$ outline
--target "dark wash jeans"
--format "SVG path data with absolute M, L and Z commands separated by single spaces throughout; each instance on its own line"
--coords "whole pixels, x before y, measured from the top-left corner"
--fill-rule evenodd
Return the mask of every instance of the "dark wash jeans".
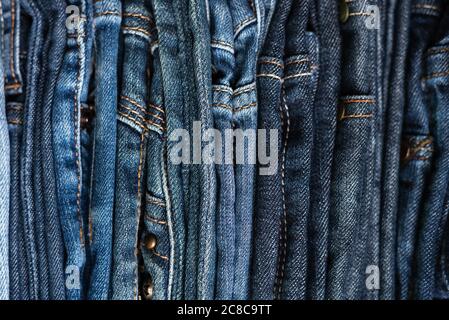
M 425 198 L 418 234 L 416 279 L 415 286 L 415 294 L 417 299 L 432 299 L 447 294 L 448 290 L 447 273 L 447 267 L 443 252 L 445 237 L 445 230 L 448 213 L 449 167 L 449 150 L 448 145 L 449 141 L 448 114 L 447 106 L 449 95 L 449 79 L 448 75 L 449 57 L 447 50 L 449 43 L 449 13 L 446 6 L 438 27 L 433 35 L 431 44 L 424 55 L 425 71 L 421 79 L 426 97 L 425 100 L 429 111 L 432 115 L 431 128 L 431 135 L 434 140 L 434 154 L 432 164 L 432 169 L 429 182 L 426 189 Z
M 338 108 L 337 125 L 332 174 L 332 196 L 329 225 L 330 230 L 329 247 L 329 268 L 327 274 L 328 283 L 327 294 L 329 299 L 365 299 L 370 297 L 371 293 L 365 284 L 365 269 L 371 265 L 378 265 L 378 215 L 373 204 L 380 198 L 374 191 L 374 173 L 376 169 L 376 149 L 378 145 L 377 124 L 380 117 L 377 84 L 377 71 L 381 66 L 377 54 L 378 30 L 366 27 L 366 16 L 356 14 L 366 10 L 369 1 L 358 1 L 347 4 L 349 12 L 354 13 L 347 20 L 340 22 L 342 41 L 342 47 L 340 99 Z
M 313 127 L 317 124 L 310 110 L 316 102 L 315 93 L 319 86 L 317 82 L 320 63 L 318 43 L 319 30 L 307 31 L 308 21 L 315 25 L 317 10 L 313 1 L 308 1 L 303 5 L 298 5 L 288 1 L 279 1 L 273 14 L 266 41 L 259 58 L 257 87 L 259 104 L 258 111 L 259 129 L 278 129 L 278 150 L 269 150 L 278 154 L 279 164 L 277 172 L 270 176 L 256 176 L 256 208 L 254 219 L 252 299 L 305 299 L 308 293 L 307 280 L 309 275 L 308 256 L 314 259 L 313 254 L 306 249 L 309 243 L 306 234 L 310 227 L 308 219 L 310 215 L 310 183 L 312 148 L 314 142 Z M 311 275 L 311 279 L 317 279 L 316 275 Z M 321 11 L 318 16 L 322 18 Z
M 413 284 L 415 280 L 414 273 L 418 230 L 425 196 L 425 189 L 429 182 L 431 168 L 434 149 L 433 137 L 431 135 L 431 121 L 432 117 L 426 101 L 426 95 L 423 90 L 421 79 L 425 71 L 425 62 L 423 58 L 432 41 L 434 31 L 438 26 L 441 16 L 441 11 L 436 8 L 441 8 L 443 1 L 434 1 L 430 7 L 428 1 L 417 0 L 412 2 L 412 8 L 409 37 L 410 37 L 410 46 L 407 64 L 407 93 L 404 114 L 404 120 L 401 157 L 399 205 L 397 223 L 397 297 L 401 299 L 408 299 L 413 298 Z

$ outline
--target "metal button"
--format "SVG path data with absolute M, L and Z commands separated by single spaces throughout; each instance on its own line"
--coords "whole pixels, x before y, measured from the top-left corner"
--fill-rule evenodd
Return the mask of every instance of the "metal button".
M 347 0 L 340 0 L 339 10 L 340 12 L 340 22 L 343 23 L 347 22 L 348 21 L 350 12 L 349 11 L 349 7 L 346 1 Z
M 154 250 L 157 244 L 157 238 L 154 234 L 150 233 L 145 237 L 144 244 L 145 248 L 147 248 L 149 250 Z
M 149 277 L 144 283 L 142 287 L 142 298 L 145 300 L 151 300 L 153 297 L 153 293 L 154 289 L 152 280 Z

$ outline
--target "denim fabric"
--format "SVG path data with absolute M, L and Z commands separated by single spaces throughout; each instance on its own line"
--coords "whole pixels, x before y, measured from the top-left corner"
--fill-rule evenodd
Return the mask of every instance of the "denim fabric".
M 379 234 L 375 227 L 378 225 L 377 216 L 373 210 L 374 190 L 375 149 L 377 144 L 376 133 L 376 120 L 379 116 L 376 82 L 377 69 L 380 67 L 377 58 L 377 33 L 375 29 L 368 29 L 365 25 L 365 16 L 355 14 L 366 11 L 367 1 L 359 1 L 348 4 L 348 9 L 353 15 L 346 21 L 341 23 L 342 47 L 342 60 L 340 98 L 332 177 L 332 198 L 329 225 L 330 229 L 328 283 L 328 299 L 363 299 L 369 296 L 365 283 L 365 271 L 368 266 L 377 264 L 377 241 L 371 237 Z
M 338 20 L 338 14 L 337 4 L 331 1 L 320 1 L 315 1 L 317 28 L 316 33 L 319 45 L 319 75 L 316 96 L 313 107 L 313 121 L 315 134 L 313 143 L 310 193 L 310 214 L 308 230 L 310 246 L 308 252 L 308 262 L 310 288 L 308 295 L 310 299 L 320 300 L 326 298 L 326 281 L 328 257 L 329 235 L 329 218 L 331 202 L 331 178 L 336 129 L 337 110 L 340 92 L 341 46 L 341 38 Z
M 385 54 L 390 56 L 389 68 L 384 77 L 385 122 L 383 126 L 384 135 L 382 161 L 381 197 L 379 253 L 380 287 L 379 299 L 394 299 L 395 293 L 396 239 L 397 235 L 396 228 L 397 208 L 399 191 L 400 148 L 403 118 L 403 111 L 405 103 L 405 93 L 404 89 L 405 81 L 406 58 L 408 51 L 411 2 L 397 1 L 386 1 L 388 19 L 394 20 L 389 23 L 387 21 L 386 40 L 387 44 Z
M 138 270 L 141 255 L 138 251 L 139 227 L 142 213 L 144 209 L 144 173 L 147 159 L 147 146 L 151 115 L 153 114 L 148 100 L 149 92 L 148 84 L 150 80 L 150 55 L 148 54 L 153 37 L 152 32 L 153 20 L 150 14 L 150 5 L 141 0 L 123 2 L 123 21 L 122 26 L 123 48 L 123 58 L 122 81 L 117 111 L 117 152 L 115 193 L 116 197 L 114 219 L 113 254 L 111 293 L 112 299 L 138 299 L 140 295 L 139 288 L 139 274 Z
M 166 120 L 167 136 L 172 135 L 176 129 L 184 128 L 184 110 L 178 106 L 183 106 L 182 83 L 179 78 L 180 62 L 177 57 L 178 53 L 178 35 L 175 16 L 173 14 L 173 4 L 168 1 L 153 0 L 153 5 L 157 26 L 159 45 L 158 47 L 161 67 L 162 82 L 166 115 Z M 170 264 L 168 286 L 168 299 L 184 299 L 185 264 L 186 224 L 184 219 L 185 209 L 184 200 L 185 199 L 183 182 L 185 185 L 186 170 L 185 166 L 175 164 L 170 160 L 167 164 L 167 184 L 170 191 L 170 207 L 167 211 L 167 225 L 169 229 L 170 237 Z M 170 154 L 176 145 L 176 141 L 167 141 L 167 154 Z
M 162 78 L 157 29 L 155 22 L 151 20 L 151 60 L 149 64 L 149 69 L 152 75 L 149 89 L 148 136 L 146 143 L 146 168 L 144 189 L 142 193 L 144 206 L 143 220 L 143 229 L 140 236 L 141 241 L 140 249 L 142 253 L 144 266 L 143 270 L 145 281 L 149 281 L 153 291 L 152 299 L 159 300 L 168 300 L 171 295 L 172 249 L 173 236 L 171 226 L 171 214 L 170 189 L 167 179 L 167 171 L 166 127 Z
M 231 14 L 231 9 L 227 1 L 209 0 L 212 64 L 212 89 L 213 93 L 212 110 L 214 121 L 214 128 L 220 132 L 221 137 L 225 138 L 225 130 L 233 128 L 232 120 L 233 116 L 232 99 L 233 91 L 232 86 L 234 78 L 234 71 L 236 63 L 234 55 L 235 55 L 233 22 Z M 236 198 L 235 176 L 233 163 L 226 162 L 225 147 L 223 143 L 222 149 L 218 151 L 223 162 L 216 165 L 217 183 L 216 233 L 217 237 L 217 253 L 215 298 L 220 299 L 232 299 L 234 287 L 235 268 L 236 230 L 235 212 Z
M 88 75 L 92 37 L 91 24 L 92 9 L 90 2 L 73 0 L 67 3 L 78 7 L 81 14 L 78 24 L 71 28 L 67 29 L 67 42 L 61 71 L 58 78 L 58 85 L 55 91 L 52 117 L 53 147 L 55 154 L 55 164 L 58 207 L 60 214 L 65 251 L 65 270 L 66 298 L 72 300 L 82 299 L 85 295 L 85 283 L 84 270 L 86 259 L 85 247 L 88 234 L 87 227 L 83 223 L 83 213 L 81 209 L 82 181 L 82 167 L 80 139 L 80 126 L 81 104 L 87 102 Z
M 280 298 L 282 286 L 283 271 L 281 267 L 286 256 L 285 247 L 285 213 L 284 209 L 285 197 L 284 167 L 282 162 L 273 175 L 256 175 L 256 196 L 257 200 L 254 217 L 254 229 L 251 295 L 252 299 L 269 299 Z M 270 150 L 270 153 L 277 153 L 279 159 L 283 159 L 286 123 L 286 114 L 287 110 L 282 102 L 282 78 L 284 74 L 283 63 L 285 40 L 286 36 L 285 31 L 288 17 L 291 9 L 292 1 L 280 1 L 274 12 L 264 47 L 260 53 L 257 77 L 258 104 L 258 128 L 268 130 L 273 129 L 278 130 L 278 150 Z
M 184 166 L 183 182 L 185 214 L 184 218 L 187 223 L 187 227 L 185 247 L 186 253 L 185 261 L 184 298 L 189 299 L 212 299 L 215 291 L 214 287 L 216 254 L 215 216 L 216 204 L 215 198 L 216 190 L 216 184 L 214 166 L 209 164 L 195 165 L 198 159 L 193 159 L 193 165 Z M 212 100 L 211 81 L 211 59 L 210 38 L 206 15 L 206 3 L 195 0 L 188 1 L 178 1 L 173 4 L 173 13 L 177 20 L 178 52 L 177 56 L 179 64 L 176 77 L 181 81 L 182 88 L 177 94 L 183 96 L 183 126 L 191 135 L 198 129 L 194 127 L 194 121 L 200 121 L 202 125 L 199 132 L 203 133 L 213 127 L 210 105 Z M 160 17 L 156 9 L 156 21 L 164 23 L 166 17 Z M 166 105 L 168 125 L 170 131 L 169 112 L 169 107 Z M 163 53 L 161 49 L 161 63 L 164 71 Z M 162 31 L 158 29 L 161 40 Z M 205 143 L 200 143 L 200 147 L 204 147 Z M 168 70 L 174 67 L 173 64 Z M 166 14 L 172 12 L 168 10 Z M 196 154 L 195 149 L 192 154 Z
M 6 94 L 19 94 L 23 93 L 23 83 L 19 57 L 20 51 L 20 38 L 25 30 L 21 30 L 21 8 L 19 0 L 6 0 L 2 2 L 2 7 L 4 23 L 4 44 L 3 42 L 4 52 L 3 57 L 5 66 L 5 90 Z
M 18 87 L 22 88 L 25 81 L 15 83 L 15 86 L 12 82 L 8 87 L 5 82 L 6 106 L 6 112 L 8 124 L 10 143 L 10 206 L 9 229 L 9 273 L 10 287 L 9 298 L 13 300 L 24 299 L 29 299 L 28 288 L 28 266 L 27 255 L 24 238 L 24 225 L 21 195 L 20 167 L 22 143 L 24 107 L 23 109 L 24 94 L 15 94 Z M 7 9 L 7 3 L 3 2 L 4 29 L 5 33 L 4 40 L 5 38 L 3 59 L 5 68 L 5 75 L 9 73 L 15 76 L 17 71 L 24 75 L 28 55 L 23 54 L 27 49 L 29 31 L 30 25 L 28 16 L 23 15 L 22 19 L 18 20 L 16 14 L 8 16 L 5 5 Z M 17 54 L 21 59 L 18 67 L 13 63 L 8 63 L 14 61 L 13 55 L 20 50 L 21 54 Z M 12 41 L 7 43 L 8 36 L 7 33 L 8 27 L 11 34 L 9 39 L 19 37 L 19 42 Z M 19 9 L 17 4 L 12 4 L 15 13 Z M 16 21 L 20 21 L 21 33 L 16 33 L 19 23 Z M 14 25 L 11 18 L 14 15 Z
M 41 9 L 32 1 L 21 1 L 22 8 L 32 20 L 28 47 L 29 53 L 27 64 L 27 86 L 25 94 L 24 113 L 23 141 L 21 153 L 20 175 L 21 185 L 20 184 L 23 204 L 23 213 L 24 237 L 28 266 L 27 264 L 29 298 L 33 300 L 39 298 L 43 291 L 40 291 L 40 284 L 44 286 L 46 283 L 39 279 L 41 270 L 46 270 L 45 265 L 45 261 L 43 255 L 45 252 L 42 227 L 42 216 L 41 212 L 37 210 L 38 199 L 32 196 L 35 190 L 34 169 L 34 163 L 33 158 L 37 151 L 35 142 L 37 139 L 35 132 L 38 120 L 39 96 L 40 87 L 38 83 L 38 79 L 42 74 L 41 63 L 41 57 L 44 44 L 43 39 L 43 19 Z
M 420 225 L 418 237 L 416 279 L 415 293 L 417 299 L 434 299 L 437 288 L 441 285 L 436 281 L 440 278 L 437 272 L 441 263 L 441 252 L 443 245 L 444 228 L 446 224 L 448 211 L 448 197 L 449 151 L 448 147 L 449 139 L 449 132 L 447 127 L 448 119 L 447 105 L 448 95 L 448 76 L 449 57 L 447 50 L 449 39 L 448 33 L 449 19 L 449 12 L 445 10 L 438 28 L 434 36 L 432 44 L 424 56 L 425 60 L 425 72 L 422 80 L 426 97 L 426 103 L 432 115 L 431 131 L 434 141 L 435 150 L 432 171 L 427 189 Z
M 283 103 L 285 110 L 285 136 L 283 156 L 280 160 L 283 167 L 285 188 L 285 211 L 284 216 L 286 220 L 285 233 L 286 241 L 284 245 L 285 255 L 283 265 L 283 273 L 281 299 L 307 299 L 308 259 L 307 255 L 308 241 L 308 224 L 310 204 L 310 186 L 311 160 L 314 134 L 313 111 L 319 71 L 319 46 L 315 32 L 309 27 L 315 24 L 314 17 L 316 13 L 313 1 L 310 1 L 302 5 L 294 4 L 292 8 L 287 26 L 287 34 L 284 63 L 284 70 Z
M 10 176 L 10 150 L 8 124 L 6 116 L 4 86 L 4 72 L 3 61 L 0 61 L 0 137 L 0 188 L 2 191 L 0 198 L 0 300 L 9 300 L 9 208 Z M 3 41 L 3 13 L 0 3 L 0 13 L 2 21 L 0 28 L 0 41 Z M 3 49 L 0 47 L 0 57 L 3 57 Z
M 410 34 L 410 49 L 407 64 L 407 94 L 404 112 L 404 120 L 401 159 L 399 201 L 397 224 L 397 278 L 398 284 L 397 289 L 398 299 L 408 299 L 413 297 L 412 289 L 414 280 L 414 262 L 418 224 L 424 199 L 425 187 L 428 183 L 433 151 L 433 139 L 430 135 L 431 114 L 429 112 L 421 83 L 421 77 L 425 71 L 423 57 L 432 40 L 433 33 L 440 19 L 440 12 L 429 6 L 429 1 L 413 1 L 412 8 Z M 438 5 L 437 1 L 433 5 Z
M 257 128 L 256 63 L 257 59 L 259 34 L 258 25 L 261 18 L 257 13 L 254 1 L 229 0 L 234 32 L 235 62 L 232 103 L 233 111 L 233 129 L 245 132 L 255 133 Z M 233 299 L 243 300 L 249 298 L 251 249 L 253 238 L 253 221 L 256 167 L 253 160 L 256 156 L 256 146 L 248 141 L 241 141 L 237 147 L 243 148 L 244 164 L 236 163 L 235 170 L 235 237 L 234 280 Z
M 40 254 L 40 275 L 42 283 L 40 287 L 40 299 L 65 299 L 64 266 L 64 253 L 61 227 L 57 208 L 55 172 L 54 167 L 54 156 L 52 146 L 52 132 L 51 123 L 53 98 L 57 77 L 62 65 L 65 43 L 65 3 L 61 1 L 54 1 L 50 3 L 41 3 L 41 10 L 43 14 L 46 35 L 42 59 L 43 71 L 42 79 L 45 75 L 46 81 L 40 81 L 42 101 L 42 108 L 38 111 L 36 133 L 36 143 L 39 151 L 34 157 L 34 162 L 37 167 L 34 172 L 36 193 L 42 195 L 39 209 L 41 220 L 38 224 L 42 226 L 41 231 L 43 235 L 44 243 L 43 249 Z
M 118 75 L 117 71 L 118 63 L 118 56 L 119 36 L 121 20 L 121 2 L 116 0 L 95 2 L 94 7 L 95 42 L 95 80 L 96 84 L 95 93 L 95 100 L 94 145 L 91 190 L 90 208 L 89 213 L 91 248 L 90 262 L 92 266 L 90 273 L 90 282 L 88 292 L 88 299 L 108 299 L 110 286 L 112 255 L 114 192 L 115 180 L 116 130 L 117 122 L 116 118 L 118 91 Z
M 205 3 L 194 1 L 169 4 L 163 1 L 153 1 L 159 40 L 159 45 L 167 125 L 167 135 L 171 136 L 175 129 L 185 129 L 192 135 L 194 121 L 202 121 L 201 133 L 212 127 L 212 115 L 209 107 L 212 99 L 210 70 L 211 66 L 209 35 L 207 24 Z M 180 165 L 174 164 L 169 161 L 167 171 L 168 185 L 171 197 L 170 225 L 172 232 L 172 253 L 169 283 L 169 288 L 173 299 L 213 299 L 214 288 L 216 252 L 215 228 L 215 183 L 214 168 L 211 164 L 199 166 L 186 164 Z M 168 141 L 166 153 L 170 154 L 176 146 L 176 141 Z

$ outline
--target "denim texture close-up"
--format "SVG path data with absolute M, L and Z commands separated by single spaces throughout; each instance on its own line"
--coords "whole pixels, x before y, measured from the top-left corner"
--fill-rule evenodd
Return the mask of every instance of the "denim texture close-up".
M 447 300 L 449 291 L 449 2 L 442 0 L 0 0 L 0 300 L 214 300 L 237 301 L 280 300 Z

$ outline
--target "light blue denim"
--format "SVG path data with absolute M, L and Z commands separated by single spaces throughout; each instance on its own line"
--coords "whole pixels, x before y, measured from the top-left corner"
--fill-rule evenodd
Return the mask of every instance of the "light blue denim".
M 4 87 L 4 82 L 3 61 L 0 60 L 0 144 L 0 190 L 2 190 L 0 197 L 0 300 L 7 300 L 9 297 L 9 196 L 10 174 L 10 164 L 9 133 L 7 121 L 6 117 Z M 0 57 L 3 52 L 0 47 Z M 1 35 L 4 29 L 0 28 Z M 2 37 L 0 35 L 0 41 L 2 41 Z
M 119 38 L 121 19 L 121 3 L 117 0 L 107 0 L 94 2 L 95 48 L 95 79 L 96 83 L 95 98 L 94 144 L 89 217 L 91 228 L 90 263 L 92 267 L 90 271 L 90 282 L 88 290 L 88 298 L 107 300 L 109 294 L 112 263 L 113 219 L 116 152 L 116 130 L 117 122 L 116 117 L 118 93 L 118 66 Z

